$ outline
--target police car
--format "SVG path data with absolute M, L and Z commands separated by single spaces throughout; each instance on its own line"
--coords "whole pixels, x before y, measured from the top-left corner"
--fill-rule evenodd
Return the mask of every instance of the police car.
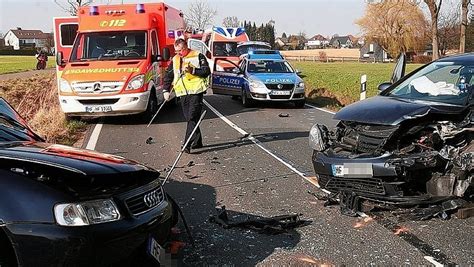
M 230 95 L 236 98 L 240 96 L 242 103 L 246 108 L 252 106 L 259 101 L 269 101 L 290 102 L 294 103 L 296 107 L 304 107 L 305 103 L 305 86 L 303 80 L 298 76 L 299 72 L 295 70 L 291 66 L 278 51 L 270 50 L 257 50 L 251 51 L 244 57 L 240 61 L 237 65 L 225 59 L 216 59 L 219 61 L 226 61 L 225 64 L 231 64 L 232 68 L 227 68 L 218 72 L 215 68 L 212 75 L 212 82 L 211 86 L 214 94 Z

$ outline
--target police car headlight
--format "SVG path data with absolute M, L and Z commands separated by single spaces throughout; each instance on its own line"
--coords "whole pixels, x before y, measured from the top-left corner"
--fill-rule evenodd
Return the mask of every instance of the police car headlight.
M 60 91 L 63 92 L 69 93 L 72 92 L 72 89 L 68 81 L 62 78 L 61 78 L 59 83 Z
M 57 223 L 62 226 L 83 226 L 110 222 L 120 220 L 121 216 L 115 203 L 110 199 L 104 199 L 100 200 L 96 200 L 76 203 L 56 204 L 54 208 L 54 214 Z
M 258 80 L 249 80 L 249 85 L 251 93 L 252 92 L 259 93 L 267 93 L 267 88 L 264 83 Z
M 299 82 L 297 85 L 297 87 L 302 88 L 304 88 L 305 85 L 304 82 Z
M 143 87 L 144 83 L 144 76 L 143 74 L 135 77 L 130 80 L 126 89 L 127 90 L 135 90 L 140 88 Z
M 309 145 L 313 150 L 318 151 L 323 151 L 327 148 L 327 144 L 328 140 L 327 133 L 328 132 L 326 126 L 317 124 L 315 124 L 311 129 L 309 135 Z

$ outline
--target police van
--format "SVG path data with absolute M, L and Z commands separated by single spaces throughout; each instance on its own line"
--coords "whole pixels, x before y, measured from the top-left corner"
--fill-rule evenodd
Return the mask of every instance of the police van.
M 251 51 L 240 60 L 239 64 L 235 64 L 229 61 L 227 63 L 232 63 L 233 68 L 222 71 L 213 70 L 211 87 L 214 94 L 230 95 L 236 98 L 240 96 L 243 106 L 250 107 L 260 101 L 290 102 L 294 103 L 296 107 L 302 108 L 305 104 L 305 86 L 303 80 L 297 75 L 301 74 L 288 63 L 278 51 L 272 50 L 257 50 Z M 220 61 L 226 59 L 216 59 Z

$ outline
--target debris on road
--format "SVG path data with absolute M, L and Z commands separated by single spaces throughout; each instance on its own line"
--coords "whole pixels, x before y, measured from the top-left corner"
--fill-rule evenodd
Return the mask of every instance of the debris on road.
M 152 144 L 156 143 L 154 139 L 151 137 L 150 137 L 146 140 L 146 144 Z
M 311 221 L 301 220 L 299 217 L 303 214 L 284 215 L 267 218 L 258 216 L 255 218 L 249 218 L 249 217 L 244 220 L 234 222 L 230 221 L 225 206 L 222 206 L 218 211 L 218 215 L 209 217 L 209 221 L 220 225 L 225 229 L 234 228 L 234 227 L 253 230 L 265 234 L 272 235 L 286 233 L 288 230 L 307 225 L 311 223 Z
M 277 116 L 284 118 L 291 116 L 287 113 L 281 113 Z

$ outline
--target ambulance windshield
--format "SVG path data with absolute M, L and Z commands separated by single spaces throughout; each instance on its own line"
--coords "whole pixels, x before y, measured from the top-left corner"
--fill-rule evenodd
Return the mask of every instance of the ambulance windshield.
M 104 60 L 145 59 L 146 57 L 147 45 L 147 33 L 144 31 L 123 31 L 121 32 L 106 32 L 84 33 L 79 35 L 75 42 L 71 59 L 73 61 Z
M 213 45 L 213 55 L 216 56 L 222 56 L 226 57 L 228 56 L 235 57 L 239 56 L 238 52 L 237 51 L 237 42 L 214 42 Z

